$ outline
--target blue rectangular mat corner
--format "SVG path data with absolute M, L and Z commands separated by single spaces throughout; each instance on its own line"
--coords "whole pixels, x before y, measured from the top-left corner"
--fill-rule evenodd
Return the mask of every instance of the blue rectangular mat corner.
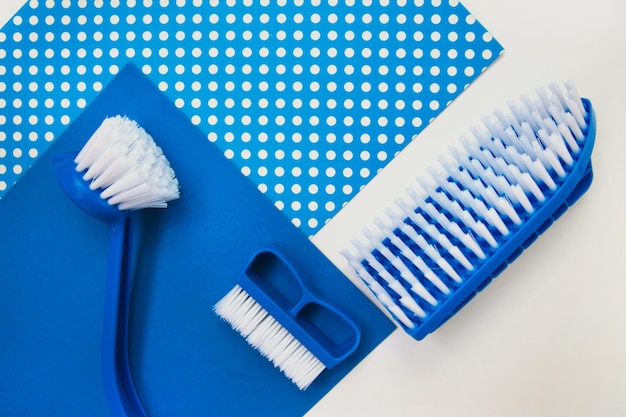
M 134 65 L 128 64 L 74 120 L 8 194 L 0 202 L 0 416 L 96 417 L 109 415 L 100 371 L 100 346 L 108 235 L 106 226 L 84 214 L 63 194 L 54 177 L 49 152 L 77 151 L 106 116 L 125 114 L 147 130 L 167 155 L 181 183 L 181 197 L 167 209 L 142 212 L 132 299 L 130 331 L 130 360 L 138 391 L 150 416 L 299 416 L 306 412 L 396 327 L 335 268 L 267 197 L 227 159 Z M 234 286 L 237 277 L 253 252 L 265 244 L 280 247 L 310 279 L 314 290 L 341 306 L 361 324 L 363 341 L 355 354 L 337 368 L 326 371 L 303 393 L 212 312 L 212 306 Z

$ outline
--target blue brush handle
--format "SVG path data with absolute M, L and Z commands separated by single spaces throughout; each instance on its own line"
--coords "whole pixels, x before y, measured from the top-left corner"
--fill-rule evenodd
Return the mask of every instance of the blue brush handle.
M 100 195 L 101 190 L 91 190 L 88 182 L 83 179 L 83 174 L 76 171 L 75 153 L 58 153 L 51 156 L 57 178 L 63 190 L 73 202 L 88 214 L 110 226 L 110 237 L 107 264 L 102 349 L 102 364 L 104 384 L 113 417 L 143 417 L 147 416 L 135 389 L 130 369 L 128 354 L 128 327 L 131 279 L 131 265 L 133 212 L 119 210 L 117 206 L 110 205 Z
M 131 290 L 131 266 L 132 234 L 134 215 L 130 213 L 121 217 L 119 222 L 111 224 L 105 295 L 102 352 L 102 367 L 105 391 L 112 415 L 116 417 L 148 417 L 136 391 L 130 369 L 128 340 L 129 330 L 129 310 Z
M 238 284 L 275 319 L 328 368 L 334 367 L 357 349 L 361 335 L 358 325 L 340 309 L 315 294 L 308 288 L 300 275 L 286 255 L 274 247 L 267 247 L 256 252 L 243 273 L 239 277 Z

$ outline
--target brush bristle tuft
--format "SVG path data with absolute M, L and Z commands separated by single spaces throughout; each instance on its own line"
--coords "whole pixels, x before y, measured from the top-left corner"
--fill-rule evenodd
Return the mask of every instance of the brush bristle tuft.
M 179 184 L 168 160 L 149 134 L 134 121 L 126 117 L 114 116 L 105 119 L 75 158 L 77 172 L 84 172 L 83 178 L 90 182 L 90 189 L 102 189 L 101 197 L 113 205 L 117 204 L 120 210 L 133 210 L 153 207 L 158 208 L 167 207 L 167 202 L 179 198 Z
M 305 390 L 325 368 L 324 364 L 292 335 L 242 288 L 237 285 L 213 307 L 216 314 L 230 324 L 245 340 L 278 368 L 301 390 Z

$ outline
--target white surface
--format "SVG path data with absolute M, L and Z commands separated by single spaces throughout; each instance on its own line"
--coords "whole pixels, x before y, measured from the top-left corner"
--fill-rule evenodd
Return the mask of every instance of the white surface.
M 398 330 L 308 413 L 307 417 L 335 416 L 540 417 L 626 416 L 626 281 L 626 168 L 623 162 L 626 150 L 626 125 L 624 119 L 626 91 L 626 3 L 622 0 L 463 0 L 463 4 L 483 23 L 504 46 L 506 52 L 313 239 L 346 272 L 350 271 L 336 251 L 348 245 L 349 239 L 390 201 L 424 168 L 418 165 L 447 150 L 447 143 L 503 102 L 551 81 L 574 80 L 581 94 L 591 99 L 597 112 L 598 134 L 593 159 L 595 178 L 590 191 L 490 285 L 447 324 L 421 342 L 415 342 Z
M 582 95 L 592 100 L 598 117 L 598 135 L 593 157 L 595 179 L 590 191 L 474 300 L 442 328 L 419 343 L 397 330 L 308 413 L 307 417 L 393 416 L 482 417 L 597 417 L 626 416 L 626 267 L 626 166 L 626 125 L 624 119 L 626 95 L 626 4 L 623 0 L 462 0 L 463 4 L 484 24 L 505 47 L 505 53 L 323 229 L 312 239 L 347 275 L 352 273 L 338 252 L 364 227 L 438 155 L 447 153 L 447 146 L 471 125 L 505 101 L 552 81 L 574 80 Z M 18 9 L 23 0 L 0 0 L 0 26 Z

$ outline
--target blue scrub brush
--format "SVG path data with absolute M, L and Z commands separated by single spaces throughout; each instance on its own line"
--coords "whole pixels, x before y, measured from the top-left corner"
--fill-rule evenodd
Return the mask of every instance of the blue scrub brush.
M 179 198 L 179 186 L 173 170 L 168 161 L 150 135 L 133 121 L 125 117 L 117 116 L 105 119 L 78 154 L 53 154 L 52 159 L 58 180 L 66 194 L 85 212 L 110 226 L 110 239 L 107 264 L 102 350 L 102 366 L 105 389 L 112 414 L 117 417 L 147 417 L 146 413 L 135 389 L 128 358 L 128 327 L 131 280 L 131 245 L 133 222 L 136 210 L 146 208 L 166 208 L 168 201 Z
M 379 217 L 374 222 L 377 227 L 364 230 L 364 239 L 353 239 L 353 249 L 342 251 L 353 269 L 404 330 L 419 340 L 438 328 L 479 292 L 573 204 L 590 186 L 592 179 L 591 155 L 596 133 L 595 117 L 590 100 L 580 98 L 571 82 L 564 87 L 551 83 L 548 88 L 537 88 L 535 96 L 524 95 L 518 100 L 508 102 L 508 110 L 498 110 L 491 116 L 482 119 L 482 126 L 471 129 L 471 135 L 461 138 L 461 147 L 451 149 L 451 157 L 439 159 L 440 169 L 430 169 L 428 178 L 418 178 L 419 187 L 409 187 L 405 196 L 397 199 L 394 207 L 386 210 L 386 221 Z
M 340 363 L 356 350 L 360 341 L 360 329 L 346 314 L 329 302 L 312 293 L 289 258 L 276 247 L 259 248 L 237 280 L 237 285 L 214 306 L 215 313 L 229 323 L 252 346 L 284 373 L 299 389 L 304 390 L 327 368 L 331 368 Z

